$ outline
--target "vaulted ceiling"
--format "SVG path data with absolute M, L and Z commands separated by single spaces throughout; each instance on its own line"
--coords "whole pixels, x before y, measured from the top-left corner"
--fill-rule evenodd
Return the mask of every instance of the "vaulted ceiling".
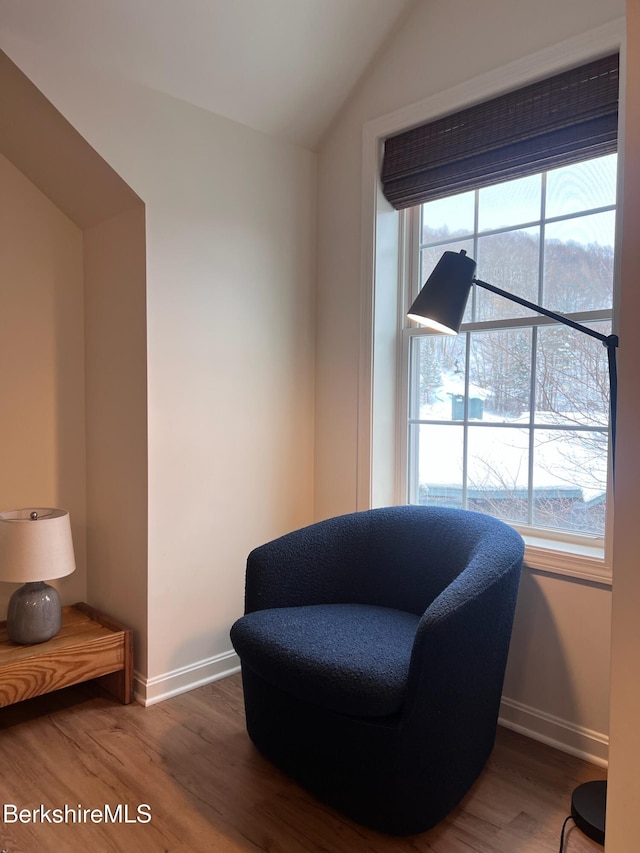
M 306 147 L 315 148 L 357 82 L 412 4 L 424 0 L 0 0 L 0 44 L 11 56 L 11 46 L 26 41 L 78 64 L 155 89 L 249 126 Z

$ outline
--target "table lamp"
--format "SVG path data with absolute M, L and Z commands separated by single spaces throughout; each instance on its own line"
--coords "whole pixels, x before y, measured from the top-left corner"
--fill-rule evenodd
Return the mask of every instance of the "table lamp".
M 76 569 L 69 515 L 65 510 L 48 508 L 30 508 L 0 512 L 0 580 L 8 582 L 21 582 L 25 584 L 14 592 L 9 603 L 7 617 L 7 633 L 11 641 L 22 644 L 32 644 L 44 642 L 57 634 L 61 626 L 61 605 L 57 590 L 44 581 L 69 575 Z

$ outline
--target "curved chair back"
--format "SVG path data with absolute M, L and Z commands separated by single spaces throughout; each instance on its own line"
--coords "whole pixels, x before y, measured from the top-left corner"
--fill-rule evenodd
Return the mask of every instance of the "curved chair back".
M 485 582 L 490 573 L 505 570 L 505 548 L 515 561 L 522 558 L 522 539 L 516 532 L 491 516 L 463 510 L 425 506 L 402 506 L 381 508 L 331 518 L 285 535 L 254 550 L 248 557 L 245 612 L 268 607 L 299 606 L 312 603 L 360 603 L 394 608 L 420 615 L 462 572 L 472 583 L 477 577 L 474 567 L 481 563 Z

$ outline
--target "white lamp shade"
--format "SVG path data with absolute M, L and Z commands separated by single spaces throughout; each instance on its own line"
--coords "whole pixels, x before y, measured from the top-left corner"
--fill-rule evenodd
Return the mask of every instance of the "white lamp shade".
M 71 574 L 75 569 L 75 562 L 69 515 L 65 510 L 46 508 L 31 508 L 0 512 L 0 580 L 24 583 L 43 581 L 62 577 Z

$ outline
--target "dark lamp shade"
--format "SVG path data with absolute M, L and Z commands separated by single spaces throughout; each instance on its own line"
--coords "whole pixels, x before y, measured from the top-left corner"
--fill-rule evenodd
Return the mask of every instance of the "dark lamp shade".
M 445 334 L 458 334 L 461 325 L 470 290 L 473 284 L 476 264 L 464 251 L 457 253 L 450 251 L 445 251 L 408 312 L 408 317 L 422 325 Z

